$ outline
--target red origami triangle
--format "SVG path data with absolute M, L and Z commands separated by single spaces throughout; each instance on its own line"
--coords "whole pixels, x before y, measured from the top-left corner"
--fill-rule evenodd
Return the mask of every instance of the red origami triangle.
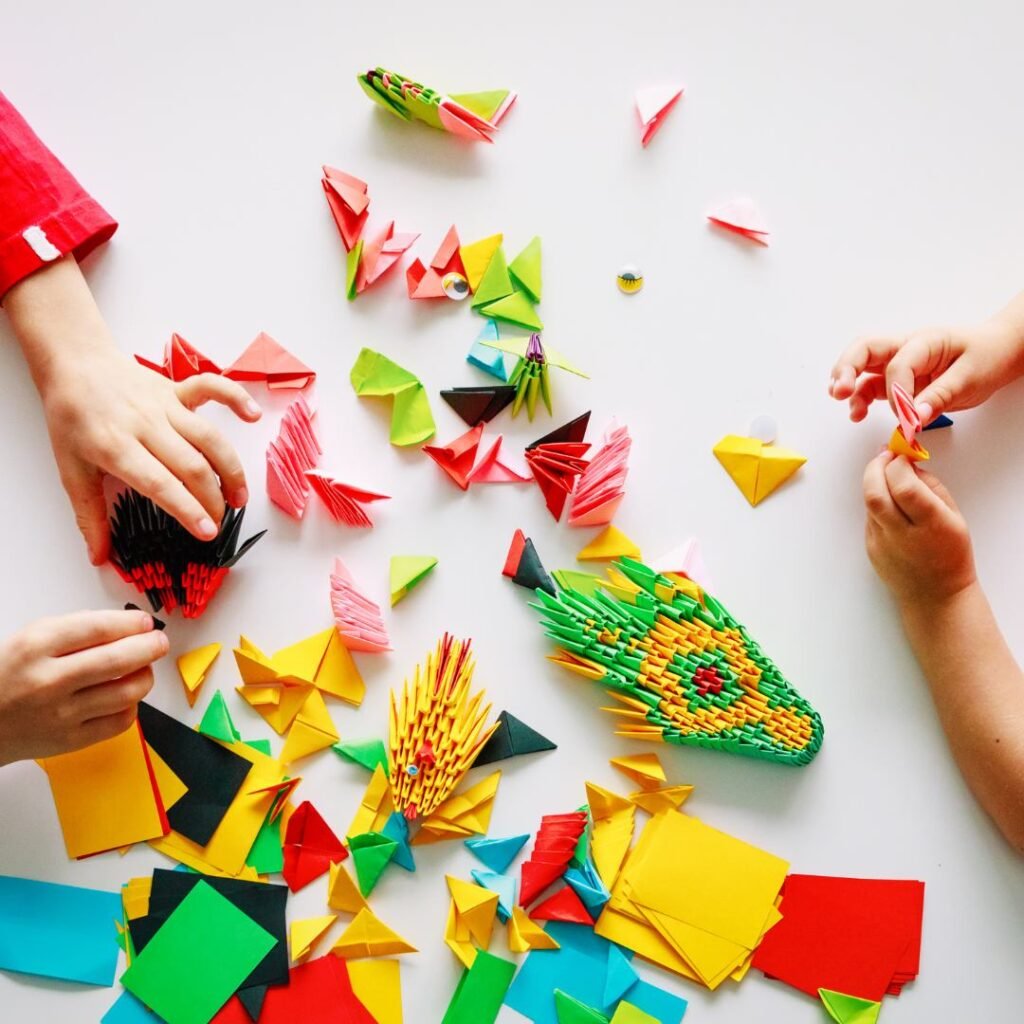
M 348 858 L 348 851 L 308 800 L 304 801 L 295 811 L 289 820 L 283 846 L 284 864 L 282 873 L 291 891 L 296 892 L 327 872 L 331 863 L 337 863 Z
M 584 924 L 593 926 L 595 922 L 573 889 L 567 885 L 536 907 L 529 915 L 533 920 L 542 920 Z
M 521 865 L 520 887 L 519 900 L 520 906 L 526 907 L 537 899 L 544 890 L 563 875 L 567 865 L 569 856 L 564 861 L 554 862 L 539 861 L 532 857 Z
M 457 272 L 465 276 L 465 271 L 460 254 L 460 242 L 456 227 L 452 225 L 431 261 L 430 267 L 441 276 L 450 272 Z
M 469 486 L 469 478 L 476 460 L 477 452 L 485 424 L 481 423 L 444 447 L 424 446 L 423 451 L 431 457 L 451 478 L 461 489 L 466 490 Z
M 234 363 L 224 371 L 224 375 L 234 380 L 245 381 L 266 381 L 272 385 L 299 388 L 305 387 L 316 375 L 314 371 L 305 365 L 265 332 L 260 332 Z
M 334 168 L 324 165 L 323 170 L 324 174 L 322 185 L 332 214 L 347 251 L 351 250 L 358 240 L 368 217 L 368 187 L 365 182 Z

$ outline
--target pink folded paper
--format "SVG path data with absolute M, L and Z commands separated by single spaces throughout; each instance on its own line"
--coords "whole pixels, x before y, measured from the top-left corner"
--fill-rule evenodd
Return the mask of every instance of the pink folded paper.
M 624 486 L 628 471 L 628 459 L 631 447 L 631 441 L 627 427 L 617 427 L 610 430 L 601 447 L 587 464 L 577 483 L 571 502 L 568 521 L 570 526 L 598 526 L 610 524 L 624 496 Z
M 707 219 L 716 225 L 748 239 L 767 248 L 769 231 L 761 215 L 750 198 L 739 198 L 723 205 L 707 214 Z
M 500 454 L 503 437 L 499 435 L 487 452 L 480 457 L 468 477 L 468 484 L 487 483 L 527 483 L 531 482 L 531 476 L 522 474 L 500 459 Z
M 369 200 L 367 183 L 338 169 L 324 165 L 322 184 L 331 212 L 342 238 L 347 251 L 351 250 L 358 240 L 367 220 Z
M 892 397 L 901 432 L 909 445 L 913 445 L 917 434 L 922 430 L 923 423 L 915 405 L 913 397 L 898 383 L 893 383 L 892 388 Z
M 691 537 L 669 552 L 650 562 L 651 567 L 661 573 L 672 573 L 686 576 L 706 590 L 714 592 L 716 588 L 710 580 L 698 541 Z
M 380 608 L 357 590 L 351 575 L 341 559 L 336 559 L 331 577 L 331 605 L 339 636 L 348 650 L 369 653 L 381 653 L 391 650 L 389 638 L 383 622 Z
M 373 526 L 373 522 L 362 506 L 371 502 L 381 500 L 389 500 L 390 496 L 362 490 L 343 483 L 322 472 L 311 470 L 304 473 L 313 489 L 326 506 L 334 519 L 350 527 L 368 528 Z
M 637 90 L 635 98 L 636 107 L 642 130 L 641 145 L 646 147 L 660 128 L 664 120 L 683 94 L 683 85 L 668 85 L 651 87 Z
M 371 241 L 365 243 L 357 270 L 355 284 L 356 294 L 361 293 L 391 269 L 419 237 L 419 233 L 395 233 L 393 220 Z
M 288 407 L 282 419 L 277 438 L 267 448 L 267 492 L 271 501 L 294 519 L 302 519 L 308 499 L 310 486 L 306 473 L 317 465 L 322 451 L 313 426 L 314 412 L 301 395 Z

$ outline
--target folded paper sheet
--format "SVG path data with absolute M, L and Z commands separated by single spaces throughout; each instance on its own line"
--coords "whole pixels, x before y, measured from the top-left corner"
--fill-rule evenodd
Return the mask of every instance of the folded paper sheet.
M 474 768 L 521 755 L 557 749 L 557 745 L 540 733 L 508 712 L 503 710 L 499 715 L 495 729 L 488 740 L 481 748 L 474 762 Z
M 577 561 L 608 561 L 622 557 L 641 558 L 640 548 L 633 541 L 614 525 L 609 525 L 590 541 L 577 555 Z
M 347 298 L 351 300 L 382 278 L 390 270 L 397 265 L 402 256 L 418 239 L 418 233 L 396 232 L 392 220 L 378 234 L 368 241 L 361 241 L 350 251 L 347 262 Z
M 501 456 L 502 436 L 498 435 L 491 446 L 483 454 L 479 454 L 476 462 L 468 477 L 469 484 L 486 483 L 494 484 L 509 483 L 530 483 L 530 478 L 524 471 L 525 465 L 520 469 L 508 464 Z
M 638 89 L 635 96 L 635 103 L 642 130 L 641 140 L 642 146 L 646 147 L 660 128 L 668 114 L 683 95 L 683 85 L 672 84 Z
M 706 747 L 796 765 L 808 764 L 820 747 L 823 735 L 821 719 L 805 699 L 800 696 L 746 630 L 711 595 L 686 593 L 689 581 L 670 579 L 631 559 L 621 559 L 609 572 L 610 581 L 626 593 L 625 597 L 598 591 L 591 596 L 576 589 L 562 590 L 556 599 L 539 591 L 537 608 L 548 635 L 562 646 L 552 661 L 608 687 L 623 706 L 611 710 L 620 718 L 619 734 L 634 738 Z M 632 654 L 635 649 L 644 652 L 643 659 Z
M 277 437 L 268 444 L 266 455 L 266 474 L 267 492 L 272 502 L 294 519 L 303 518 L 311 485 L 306 474 L 318 464 L 322 451 L 313 422 L 315 413 L 303 397 L 299 396 L 287 409 L 283 415 Z
M 38 762 L 47 774 L 69 857 L 79 858 L 163 836 L 169 827 L 141 731 L 137 722 L 117 736 L 77 751 L 42 759 Z
M 488 832 L 493 805 L 500 779 L 501 772 L 495 772 L 463 791 L 453 793 L 424 818 L 412 844 L 417 845 L 466 837 L 475 834 L 483 834 Z
M 390 600 L 392 608 L 396 605 L 434 569 L 438 563 L 438 559 L 432 556 L 410 555 L 396 555 L 390 559 L 389 578 Z
M 383 923 L 367 908 L 362 908 L 333 946 L 331 952 L 340 958 L 351 959 L 367 957 L 392 956 L 416 952 L 417 949 Z
M 387 500 L 390 496 L 365 490 L 343 483 L 324 473 L 309 470 L 304 474 L 312 488 L 325 505 L 335 521 L 354 528 L 369 528 L 373 526 L 373 522 L 363 506 L 375 501 Z
M 494 872 L 499 874 L 505 872 L 531 837 L 527 833 L 509 837 L 499 837 L 476 839 L 466 839 L 465 845 L 481 863 Z
M 499 335 L 499 327 L 495 320 L 489 318 L 473 343 L 467 356 L 467 362 L 500 381 L 508 381 L 509 374 L 506 364 L 506 358 L 502 352 L 491 347 L 486 342 L 498 341 Z
M 469 478 L 475 464 L 484 426 L 482 422 L 444 446 L 424 446 L 423 452 L 431 458 L 460 489 L 467 490 L 469 486 Z
M 451 897 L 445 932 L 445 943 L 466 968 L 471 967 L 479 950 L 486 950 L 489 946 L 498 908 L 499 895 L 481 886 L 447 875 L 446 880 Z
M 324 165 L 323 170 L 322 184 L 329 207 L 347 251 L 351 251 L 356 246 L 369 215 L 368 210 L 369 200 L 367 183 L 338 169 Z
M 344 563 L 339 557 L 335 560 L 330 579 L 332 612 L 334 616 L 337 630 L 343 644 L 351 651 L 359 651 L 367 653 L 381 653 L 391 650 L 389 638 L 379 606 L 361 593 Z
M 807 460 L 796 452 L 773 445 L 767 445 L 755 438 L 732 435 L 727 435 L 714 446 L 713 453 L 751 505 L 755 506 L 793 476 Z
M 393 397 L 390 434 L 391 443 L 397 446 L 415 445 L 430 439 L 434 435 L 435 426 L 426 392 L 419 378 L 382 355 L 367 348 L 362 348 L 350 372 L 350 382 L 359 397 Z
M 179 605 L 185 618 L 199 617 L 222 584 L 228 572 L 267 531 L 261 531 L 239 545 L 239 538 L 245 510 L 229 508 L 225 513 L 217 537 L 210 541 L 199 541 L 174 519 L 147 498 L 130 489 L 118 495 L 114 502 L 111 520 L 111 563 L 124 580 L 146 595 L 154 611 L 172 611 Z
M 400 698 L 392 690 L 389 738 L 391 791 L 394 807 L 411 820 L 429 815 L 449 796 L 462 779 L 497 726 L 485 724 L 492 706 L 485 703 L 483 690 L 471 695 L 470 690 L 475 664 L 469 643 L 445 634 L 427 660 L 425 667 L 417 666 L 412 682 L 404 681 Z
M 468 296 L 469 288 L 460 254 L 460 242 L 456 228 L 453 224 L 427 267 L 417 258 L 407 269 L 406 275 L 408 292 L 411 299 L 451 299 L 460 300 Z
M 177 658 L 176 664 L 185 692 L 190 707 L 194 705 L 207 675 L 223 646 L 219 643 L 211 643 L 184 653 Z
M 516 970 L 516 964 L 481 950 L 459 980 L 441 1024 L 495 1024 L 503 1002 Z
M 339 863 L 349 856 L 348 851 L 309 801 L 304 801 L 294 812 L 288 822 L 284 846 L 284 876 L 292 892 L 296 892 L 328 872 L 331 864 Z
M 270 389 L 303 389 L 315 379 L 316 373 L 289 352 L 274 339 L 261 331 L 234 363 L 223 371 L 225 376 L 233 380 L 255 382 L 265 382 Z
M 744 197 L 728 202 L 708 213 L 707 218 L 712 224 L 763 246 L 768 246 L 769 231 L 760 213 L 752 201 Z
M 385 109 L 406 121 L 417 120 L 431 127 L 446 131 L 466 140 L 492 142 L 499 123 L 515 101 L 516 93 L 506 90 L 500 90 L 454 95 L 445 95 L 381 67 L 377 67 L 357 76 L 359 83 L 367 95 Z
M 516 392 L 512 385 L 503 386 L 463 387 L 449 389 L 441 391 L 441 396 L 447 403 L 469 426 L 473 427 L 483 422 L 488 422 L 513 402 Z

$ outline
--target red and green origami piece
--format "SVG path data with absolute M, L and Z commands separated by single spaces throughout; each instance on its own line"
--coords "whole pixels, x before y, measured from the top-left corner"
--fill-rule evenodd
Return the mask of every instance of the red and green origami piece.
M 720 603 L 683 575 L 661 575 L 637 560 L 622 557 L 609 572 L 609 581 L 583 591 L 568 585 L 553 596 L 538 589 L 539 609 L 547 635 L 562 647 L 550 660 L 604 685 L 623 706 L 607 709 L 620 716 L 618 734 L 633 738 L 704 747 L 793 765 L 809 764 L 821 746 L 824 732 L 820 716 L 786 679 L 760 646 Z

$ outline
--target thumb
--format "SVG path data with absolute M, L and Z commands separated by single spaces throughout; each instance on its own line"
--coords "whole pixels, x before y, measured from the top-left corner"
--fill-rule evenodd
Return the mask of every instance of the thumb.
M 101 565 L 108 559 L 110 547 L 110 538 L 105 495 L 103 488 L 103 475 L 97 470 L 81 468 L 64 475 L 63 482 L 74 512 L 77 525 L 86 542 L 89 558 L 93 565 Z
M 940 414 L 961 407 L 961 399 L 966 392 L 970 382 L 970 372 L 965 360 L 962 356 L 947 370 L 923 389 L 916 399 L 915 403 L 924 424 L 929 424 Z

